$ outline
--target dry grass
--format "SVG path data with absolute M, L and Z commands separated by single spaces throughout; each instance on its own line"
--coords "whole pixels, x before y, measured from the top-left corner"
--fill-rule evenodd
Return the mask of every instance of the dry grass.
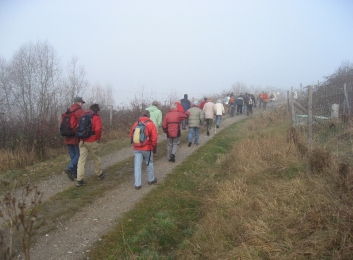
M 179 259 L 352 259 L 353 251 L 353 233 L 352 188 L 353 174 L 348 164 L 338 163 L 338 159 L 323 149 L 315 149 L 309 153 L 300 133 L 293 129 L 286 132 L 280 129 L 283 124 L 282 117 L 273 113 L 267 116 L 263 115 L 248 122 L 247 129 L 256 131 L 249 131 L 248 137 L 243 139 L 235 145 L 231 153 L 218 159 L 220 166 L 225 167 L 228 174 L 221 183 L 217 184 L 217 192 L 212 196 L 206 199 L 205 216 L 199 224 L 197 230 L 193 236 L 178 253 Z

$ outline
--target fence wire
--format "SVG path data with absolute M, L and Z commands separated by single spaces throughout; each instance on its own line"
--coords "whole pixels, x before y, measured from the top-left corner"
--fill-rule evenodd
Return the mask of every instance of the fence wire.
M 353 91 L 353 83 L 344 84 L 337 86 L 319 84 L 312 87 L 312 115 L 313 119 L 310 123 L 308 114 L 310 110 L 309 103 L 309 87 L 306 87 L 301 90 L 294 90 L 292 94 L 293 98 L 292 110 L 293 116 L 293 125 L 301 129 L 309 135 L 308 127 L 312 126 L 311 148 L 323 148 L 331 152 L 345 161 L 351 161 L 353 157 L 352 148 L 353 132 L 352 121 Z

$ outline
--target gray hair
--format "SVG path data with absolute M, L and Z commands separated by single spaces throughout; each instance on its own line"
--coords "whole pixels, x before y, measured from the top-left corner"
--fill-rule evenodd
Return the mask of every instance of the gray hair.
M 144 110 L 141 116 L 150 117 L 150 111 L 148 110 Z

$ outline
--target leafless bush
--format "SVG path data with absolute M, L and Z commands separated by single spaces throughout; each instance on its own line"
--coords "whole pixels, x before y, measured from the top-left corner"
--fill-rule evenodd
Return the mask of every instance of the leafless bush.
M 28 183 L 22 190 L 21 194 L 17 196 L 15 192 L 16 188 L 16 182 L 12 185 L 7 181 L 2 180 L 1 184 L 6 186 L 6 192 L 0 202 L 0 218 L 4 221 L 2 221 L 5 228 L 0 230 L 1 238 L 0 240 L 1 252 L 3 252 L 1 256 L 4 259 L 11 259 L 13 254 L 21 248 L 15 248 L 19 241 L 26 260 L 30 259 L 30 251 L 31 238 L 33 237 L 35 228 L 37 228 L 43 223 L 38 223 L 37 218 L 38 209 L 41 203 L 42 193 L 38 191 L 37 186 L 32 186 Z

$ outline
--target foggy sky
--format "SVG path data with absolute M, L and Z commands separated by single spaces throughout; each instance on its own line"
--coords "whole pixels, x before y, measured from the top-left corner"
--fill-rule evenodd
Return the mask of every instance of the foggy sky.
M 148 94 L 155 95 L 157 99 L 161 99 L 175 92 L 181 99 L 186 92 L 191 97 L 201 98 L 207 94 L 218 93 L 231 88 L 233 84 L 240 82 L 257 90 L 299 87 L 301 82 L 304 86 L 322 81 L 324 76 L 332 75 L 342 62 L 353 62 L 353 1 L 349 0 L 302 0 L 243 0 L 226 1 L 192 0 L 154 0 L 129 1 L 107 0 L 0 0 L 0 55 L 8 61 L 23 44 L 47 41 L 56 50 L 64 70 L 71 57 L 78 57 L 78 64 L 85 68 L 88 81 L 92 84 L 99 83 L 103 86 L 109 85 L 113 87 L 116 104 L 128 102 L 143 89 Z

